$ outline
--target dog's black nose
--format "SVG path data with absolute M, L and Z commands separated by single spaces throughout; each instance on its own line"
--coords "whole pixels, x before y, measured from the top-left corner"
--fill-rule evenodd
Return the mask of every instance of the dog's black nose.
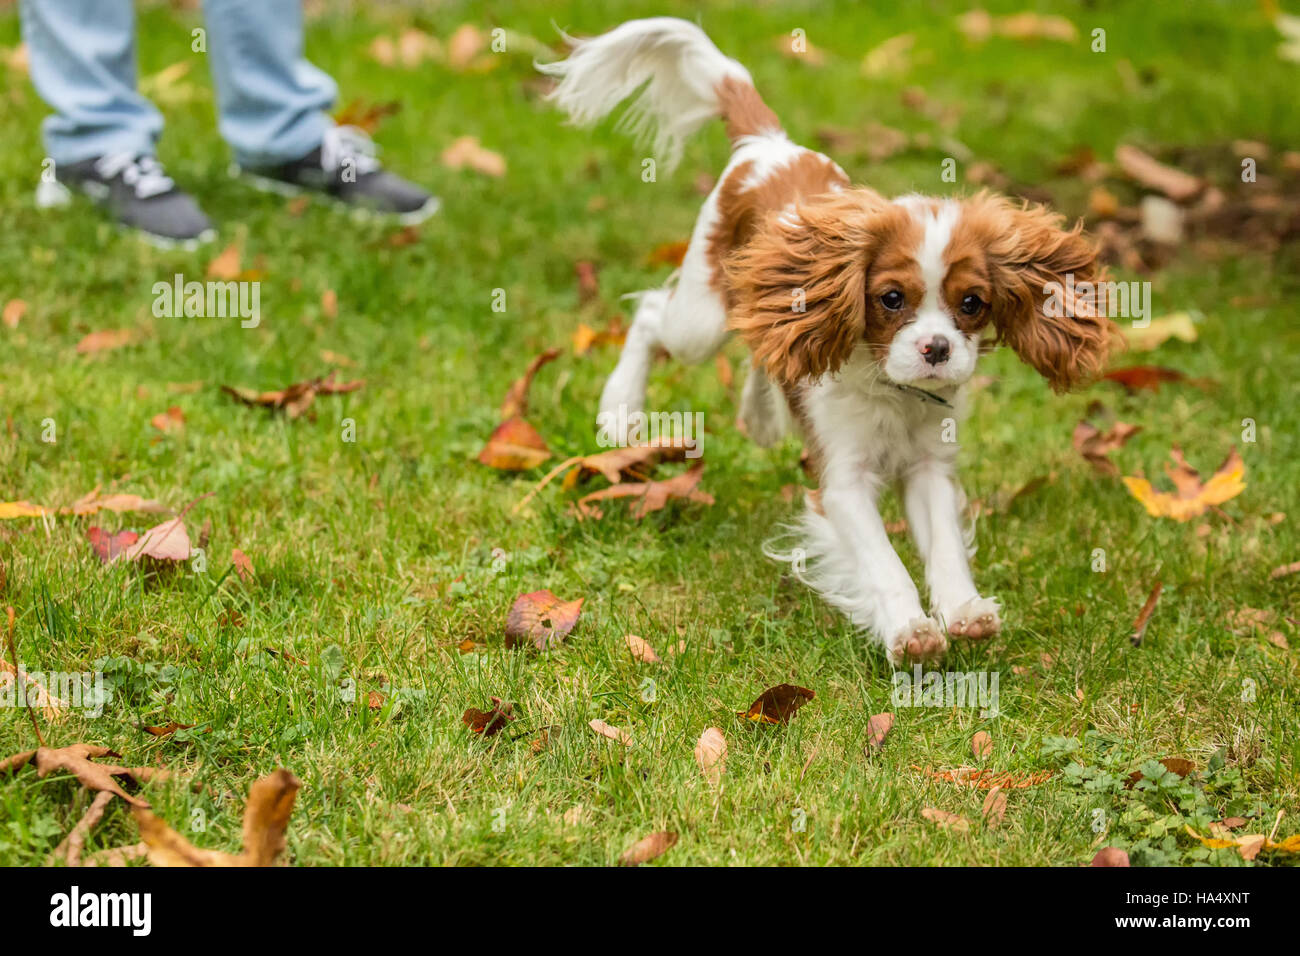
M 921 346 L 920 350 L 926 362 L 931 365 L 937 365 L 947 361 L 951 353 L 951 347 L 947 338 L 937 333 L 926 343 Z

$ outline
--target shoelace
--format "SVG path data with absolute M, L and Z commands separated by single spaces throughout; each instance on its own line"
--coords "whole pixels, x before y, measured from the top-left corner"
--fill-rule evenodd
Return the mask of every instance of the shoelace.
M 381 165 L 376 157 L 377 147 L 365 132 L 356 126 L 346 125 L 328 128 L 324 133 L 321 145 L 321 165 L 327 173 L 335 173 L 347 167 L 359 175 L 377 171 Z
M 111 180 L 120 174 L 125 184 L 133 188 L 137 198 L 144 199 L 170 192 L 174 187 L 174 181 L 166 175 L 160 162 L 153 156 L 138 156 L 131 153 L 116 153 L 103 156 L 95 164 L 96 171 L 105 179 Z

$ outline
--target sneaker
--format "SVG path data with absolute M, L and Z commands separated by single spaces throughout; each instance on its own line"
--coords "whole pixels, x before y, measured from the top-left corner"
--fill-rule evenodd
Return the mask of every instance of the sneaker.
M 80 192 L 106 208 L 120 224 L 139 232 L 146 241 L 164 248 L 193 248 L 216 237 L 216 232 L 193 198 L 179 189 L 154 156 L 117 153 L 56 167 L 54 181 L 41 181 L 35 198 L 39 208 L 48 208 L 67 205 L 74 191 Z
M 259 189 L 285 195 L 297 195 L 305 191 L 320 192 L 348 207 L 361 217 L 370 214 L 394 216 L 404 225 L 414 225 L 430 217 L 439 210 L 440 200 L 414 184 L 383 169 L 376 156 L 376 146 L 363 130 L 353 126 L 338 126 L 326 129 L 321 145 L 300 159 L 274 167 L 242 168 L 237 165 L 231 170 Z

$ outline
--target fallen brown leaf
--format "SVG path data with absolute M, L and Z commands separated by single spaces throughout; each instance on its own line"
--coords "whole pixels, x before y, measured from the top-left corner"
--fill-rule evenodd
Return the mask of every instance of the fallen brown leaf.
M 1131 425 L 1118 420 L 1111 428 L 1103 432 L 1086 420 L 1081 420 L 1076 427 L 1072 439 L 1073 446 L 1099 473 L 1112 476 L 1118 474 L 1118 469 L 1108 456 L 1110 452 L 1121 447 L 1134 435 L 1141 431 L 1141 426 Z
M 148 856 L 155 865 L 183 867 L 261 867 L 274 865 L 285 848 L 285 833 L 301 782 L 288 770 L 280 769 L 254 783 L 250 790 L 243 821 L 243 849 L 238 855 L 196 847 L 148 810 L 137 807 L 133 812 L 139 825 L 142 841 L 149 846 Z
M 117 349 L 132 343 L 135 339 L 135 332 L 131 329 L 104 329 L 91 332 L 81 339 L 76 348 L 76 352 L 82 355 L 93 354 Z
M 996 786 L 988 791 L 982 806 L 981 815 L 986 827 L 991 830 L 996 829 L 1000 826 L 1005 815 L 1007 803 L 1007 796 L 1001 787 Z
M 590 728 L 599 735 L 615 741 L 629 747 L 633 745 L 633 740 L 626 732 L 599 719 L 592 719 L 589 723 Z
M 869 748 L 876 750 L 882 749 L 886 738 L 895 723 L 895 714 L 888 712 L 870 716 L 868 724 L 868 742 Z
M 549 348 L 532 359 L 523 376 L 511 383 L 500 409 L 500 417 L 503 421 L 516 417 L 521 417 L 527 415 L 528 394 L 535 376 L 540 368 L 559 357 L 561 353 L 558 348 Z
M 512 714 L 513 704 L 503 703 L 500 698 L 492 697 L 491 701 L 492 709 L 487 711 L 474 708 L 467 709 L 462 716 L 462 720 L 470 729 L 473 733 L 486 737 L 494 736 L 506 727 L 509 722 L 516 719 Z
M 544 440 L 532 425 L 520 417 L 514 417 L 502 422 L 493 432 L 476 460 L 493 469 L 512 471 L 525 471 L 536 467 L 551 457 L 551 453 Z
M 700 504 L 713 505 L 714 497 L 696 488 L 702 476 L 703 464 L 702 460 L 688 470 L 670 479 L 659 481 L 617 484 L 582 497 L 575 503 L 577 516 L 581 518 L 588 517 L 600 519 L 604 512 L 594 503 L 608 500 L 627 497 L 635 498 L 630 507 L 633 518 L 639 520 L 649 513 L 662 510 L 670 499 L 684 499 Z
M 452 142 L 442 153 L 442 163 L 450 169 L 468 168 L 495 178 L 503 177 L 506 172 L 506 161 L 502 155 L 482 147 L 476 136 L 462 136 Z
M 1132 495 L 1140 501 L 1149 514 L 1155 517 L 1168 517 L 1182 523 L 1202 514 L 1209 509 L 1239 495 L 1245 488 L 1245 465 L 1234 446 L 1213 475 L 1207 481 L 1202 481 L 1198 472 L 1188 464 L 1179 447 L 1175 446 L 1170 450 L 1174 465 L 1166 465 L 1166 472 L 1177 489 L 1174 493 L 1157 492 L 1146 478 L 1125 476 L 1122 480 Z
M 737 714 L 755 722 L 772 724 L 787 723 L 803 705 L 815 697 L 813 690 L 790 684 L 780 684 L 765 690 L 750 706 L 747 710 Z
M 711 785 L 718 786 L 724 767 L 728 747 L 724 736 L 720 728 L 710 727 L 702 733 L 694 749 L 695 758 L 702 772 Z
M 17 328 L 22 318 L 27 313 L 28 305 L 23 299 L 12 299 L 6 302 L 0 314 L 0 321 L 7 327 L 11 329 Z
M 237 548 L 231 550 L 231 562 L 239 577 L 244 583 L 251 583 L 255 578 L 255 572 L 251 561 L 244 552 Z
M 549 590 L 542 590 L 518 596 L 508 614 L 505 633 L 508 645 L 526 640 L 531 642 L 540 650 L 546 650 L 563 641 L 572 630 L 578 621 L 585 598 L 565 602 L 560 600 Z
M 639 865 L 650 861 L 660 856 L 676 844 L 678 840 L 677 832 L 666 831 L 653 833 L 637 842 L 620 857 L 620 865 L 627 866 Z
M 1163 193 L 1176 202 L 1184 202 L 1194 198 L 1205 189 L 1205 181 L 1176 168 L 1161 163 L 1137 147 L 1125 144 L 1116 147 L 1115 158 L 1118 166 L 1124 173 L 1144 186 Z
M 982 760 L 988 757 L 993 751 L 993 741 L 991 735 L 984 731 L 979 731 L 972 736 L 971 746 L 973 755 L 978 759 Z
M 624 639 L 626 644 L 633 658 L 644 663 L 660 663 L 660 658 L 652 646 L 646 641 L 637 635 L 628 633 Z
M 1107 847 L 1098 851 L 1089 866 L 1096 867 L 1127 867 L 1131 865 L 1127 852 L 1117 847 Z
M 931 807 L 924 807 L 921 812 L 922 817 L 935 823 L 944 829 L 959 833 L 965 833 L 969 831 L 971 825 L 967 819 L 957 814 Z
M 366 383 L 362 380 L 335 382 L 336 371 L 332 370 L 326 376 L 290 385 L 282 389 L 262 392 L 241 387 L 221 386 L 222 391 L 244 404 L 285 411 L 290 419 L 298 418 L 311 407 L 318 395 L 349 393 L 358 390 Z

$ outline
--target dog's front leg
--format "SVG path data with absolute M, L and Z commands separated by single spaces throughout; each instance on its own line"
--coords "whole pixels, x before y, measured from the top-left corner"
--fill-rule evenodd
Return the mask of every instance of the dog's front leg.
M 1000 628 L 999 608 L 997 599 L 980 597 L 972 578 L 965 541 L 962 533 L 959 494 L 949 465 L 930 459 L 916 468 L 904 478 L 904 503 L 912 535 L 924 560 L 932 610 L 939 615 L 951 635 L 976 639 L 990 636 Z
M 821 502 L 824 513 L 842 544 L 851 554 L 855 562 L 860 591 L 852 600 L 869 622 L 871 629 L 885 645 L 892 663 L 938 659 L 946 651 L 947 643 L 941 628 L 922 611 L 916 586 L 891 544 L 878 510 L 879 482 L 867 474 L 838 474 L 829 469 L 823 480 Z

